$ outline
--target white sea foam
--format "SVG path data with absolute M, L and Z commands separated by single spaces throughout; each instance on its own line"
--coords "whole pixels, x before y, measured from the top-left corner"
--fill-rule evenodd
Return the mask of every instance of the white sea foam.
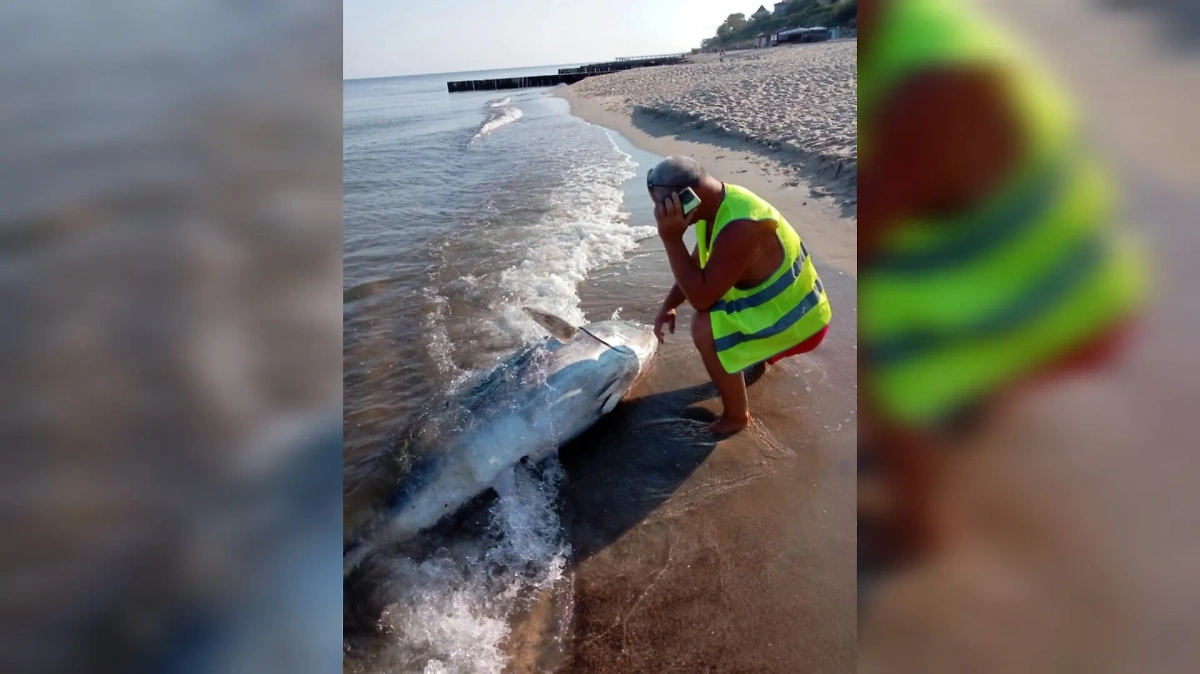
M 508 616 L 539 591 L 547 590 L 562 579 L 570 547 L 563 543 L 554 501 L 563 472 L 556 458 L 550 458 L 539 471 L 519 466 L 497 485 L 498 496 L 489 513 L 489 540 L 474 548 L 448 551 L 419 563 L 403 558 L 388 560 L 389 582 L 383 589 L 390 600 L 381 622 L 396 638 L 383 654 L 376 670 L 456 674 L 501 673 L 507 663 L 502 645 L 509 632 Z
M 503 98 L 489 102 L 489 106 L 493 108 L 497 108 L 506 106 L 510 104 L 512 100 L 511 96 L 505 96 Z
M 590 271 L 619 261 L 642 240 L 656 235 L 653 227 L 636 227 L 629 224 L 629 214 L 622 209 L 623 201 L 622 183 L 634 176 L 635 161 L 620 150 L 601 161 L 586 162 L 572 168 L 564 186 L 551 196 L 552 209 L 534 225 L 533 244 L 522 262 L 502 273 L 501 284 L 509 293 L 500 321 L 503 325 L 526 331 L 531 335 L 540 334 L 539 329 L 520 308 L 530 306 L 561 317 L 574 324 L 581 324 L 587 321 L 579 305 L 578 287 Z
M 430 308 L 426 313 L 423 321 L 429 341 L 428 349 L 438 368 L 443 374 L 450 375 L 459 374 L 459 370 L 453 361 L 453 345 L 447 331 L 447 321 L 449 317 L 449 304 L 447 298 L 439 295 L 430 288 L 426 288 L 423 293 L 430 304 Z
M 501 127 L 516 121 L 523 117 L 522 111 L 518 108 L 509 106 L 495 108 L 473 138 L 473 140 L 477 140 Z

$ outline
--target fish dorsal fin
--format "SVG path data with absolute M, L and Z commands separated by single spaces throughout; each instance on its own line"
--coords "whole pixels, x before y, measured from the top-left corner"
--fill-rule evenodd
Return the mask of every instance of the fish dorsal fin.
M 550 333 L 554 337 L 564 342 L 571 340 L 577 332 L 578 328 L 573 326 L 563 319 L 542 311 L 528 307 L 523 308 L 531 318 Z

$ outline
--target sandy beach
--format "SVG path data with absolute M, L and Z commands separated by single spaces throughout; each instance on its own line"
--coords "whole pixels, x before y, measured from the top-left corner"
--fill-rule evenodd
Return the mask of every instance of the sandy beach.
M 685 154 L 697 159 L 713 174 L 751 189 L 782 210 L 812 248 L 821 250 L 820 261 L 852 275 L 857 270 L 856 231 L 857 120 L 856 115 L 856 41 L 841 41 L 746 52 L 727 56 L 724 62 L 707 54 L 686 65 L 639 69 L 591 78 L 554 92 L 570 102 L 573 115 L 619 132 L 637 146 L 658 155 Z
M 592 110 L 581 110 L 581 115 L 590 119 L 596 108 L 629 120 L 636 127 L 650 126 L 656 118 L 673 126 L 677 131 L 692 130 L 708 131 L 711 137 L 745 142 L 775 160 L 796 177 L 802 178 L 820 193 L 830 193 L 839 204 L 856 204 L 857 130 L 857 40 L 849 40 L 735 52 L 723 58 L 703 54 L 685 65 L 636 69 L 606 76 L 589 78 L 568 88 L 573 99 L 586 100 Z
M 755 135 L 738 135 L 689 120 L 702 112 L 659 95 L 661 106 L 675 105 L 679 114 L 652 114 L 634 100 L 684 72 L 681 94 L 705 81 L 714 96 L 722 95 L 718 82 L 752 87 L 741 65 L 710 61 L 673 68 L 649 69 L 596 78 L 557 90 L 578 117 L 617 131 L 637 148 L 635 158 L 642 164 L 670 154 L 690 154 L 720 179 L 749 187 L 782 210 L 810 247 L 835 309 L 830 336 L 818 351 L 783 361 L 749 388 L 754 423 L 741 435 L 717 443 L 704 429 L 721 405 L 688 336 L 692 310 L 681 307 L 677 334 L 668 338 L 653 368 L 612 416 L 560 452 L 566 476 L 562 498 L 575 559 L 571 587 L 549 596 L 514 629 L 510 646 L 514 671 L 630 672 L 634 671 L 844 672 L 855 667 L 855 464 L 856 432 L 855 229 L 851 204 L 852 175 L 804 175 L 818 153 L 766 145 Z M 617 303 L 623 317 L 649 322 L 673 280 L 658 238 L 644 241 L 627 263 L 598 271 L 580 288 L 582 307 L 589 316 L 610 312 Z M 569 605 L 572 626 L 553 649 L 540 625 Z M 653 221 L 640 179 L 627 186 L 626 207 L 637 217 Z M 854 148 L 840 148 L 820 160 L 852 166 Z M 853 74 L 853 44 L 823 50 L 852 53 L 846 65 Z M 760 68 L 756 77 L 769 78 L 773 71 Z M 728 68 L 729 78 L 712 77 Z

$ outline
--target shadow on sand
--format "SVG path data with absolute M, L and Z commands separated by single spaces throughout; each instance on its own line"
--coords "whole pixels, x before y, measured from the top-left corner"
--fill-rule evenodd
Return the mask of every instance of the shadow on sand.
M 559 456 L 567 477 L 560 494 L 566 532 L 577 563 L 603 549 L 642 521 L 672 495 L 709 456 L 720 439 L 707 429 L 717 415 L 696 404 L 717 397 L 716 389 L 710 382 L 701 385 L 651 394 L 625 402 L 607 417 L 560 450 Z M 747 385 L 754 385 L 762 376 L 766 368 L 756 368 L 747 374 Z

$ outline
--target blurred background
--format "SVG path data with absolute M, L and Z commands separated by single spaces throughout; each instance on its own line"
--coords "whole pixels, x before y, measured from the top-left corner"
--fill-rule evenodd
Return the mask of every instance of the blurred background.
M 307 0 L 242 3 L 50 0 L 0 6 L 0 431 L 0 517 L 5 525 L 0 561 L 0 670 L 8 672 L 96 671 L 327 672 L 340 668 L 341 332 L 341 70 L 340 3 Z
M 1121 2 L 1114 0 L 991 0 L 980 3 L 990 25 L 1010 31 L 1035 51 L 1040 69 L 1064 86 L 1081 112 L 1087 141 L 1117 177 L 1123 222 L 1147 247 L 1151 288 L 1130 339 L 1107 368 L 1027 389 L 982 421 L 976 430 L 943 448 L 937 492 L 929 495 L 946 535 L 928 554 L 863 583 L 860 557 L 859 670 L 866 672 L 1183 672 L 1200 667 L 1200 542 L 1196 413 L 1200 406 L 1200 361 L 1195 342 L 1200 322 L 1197 263 L 1200 236 L 1200 4 L 1185 0 Z M 863 507 L 875 493 L 876 475 L 860 474 L 860 543 L 864 538 Z

